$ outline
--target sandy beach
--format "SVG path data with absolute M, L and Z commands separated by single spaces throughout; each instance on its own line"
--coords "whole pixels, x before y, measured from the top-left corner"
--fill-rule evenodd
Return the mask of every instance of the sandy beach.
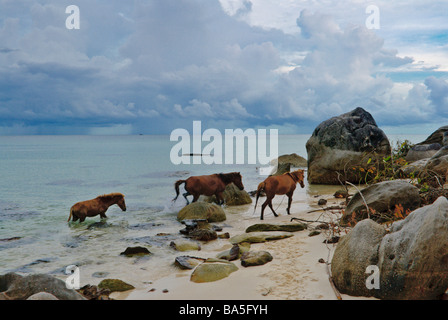
M 251 245 L 251 250 L 264 250 L 270 252 L 273 257 L 272 261 L 262 266 L 246 267 L 241 266 L 240 260 L 232 261 L 239 269 L 226 278 L 217 281 L 206 283 L 195 283 L 189 280 L 192 270 L 182 270 L 178 269 L 169 275 L 145 284 L 144 287 L 121 293 L 112 293 L 111 298 L 122 300 L 272 300 L 333 300 L 338 299 L 330 283 L 327 265 L 319 260 L 330 261 L 336 245 L 323 243 L 330 233 L 324 230 L 321 234 L 310 237 L 309 232 L 319 223 L 312 223 L 308 230 L 294 232 L 294 237 L 262 243 L 255 243 Z M 333 190 L 341 189 L 336 186 L 325 187 L 326 194 L 320 194 L 319 186 L 311 190 L 296 190 L 290 216 L 285 213 L 286 201 L 282 201 L 282 197 L 278 196 L 274 199 L 274 208 L 281 215 L 276 218 L 270 213 L 265 215 L 264 223 L 279 223 L 290 222 L 292 217 L 313 221 L 329 221 L 336 218 L 337 214 L 323 211 L 308 212 L 319 208 L 317 201 L 322 198 L 328 201 L 327 206 L 338 205 L 343 201 L 332 197 Z M 260 198 L 257 210 L 253 215 L 253 205 L 226 208 L 227 218 L 225 224 L 232 227 L 224 228 L 223 232 L 230 232 L 230 237 L 243 233 L 247 227 L 259 222 L 259 211 L 263 198 Z M 231 248 L 230 242 L 226 239 L 220 239 L 203 244 L 200 251 L 179 253 L 206 258 L 215 257 L 218 253 Z M 356 299 L 358 298 L 342 295 L 342 299 Z M 245 214 L 240 213 L 245 210 Z

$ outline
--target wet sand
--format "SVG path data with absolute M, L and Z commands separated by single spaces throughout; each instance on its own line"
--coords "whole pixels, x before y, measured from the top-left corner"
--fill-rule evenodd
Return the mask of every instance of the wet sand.
M 271 253 L 273 260 L 262 266 L 242 267 L 239 259 L 232 262 L 240 269 L 223 279 L 207 283 L 195 283 L 189 280 L 192 270 L 182 270 L 174 268 L 170 274 L 146 283 L 140 288 L 121 293 L 114 293 L 110 296 L 115 299 L 126 300 L 281 300 L 333 300 L 338 298 L 329 281 L 328 267 L 322 260 L 330 262 L 336 245 L 322 243 L 330 236 L 330 232 L 324 230 L 318 235 L 310 237 L 309 232 L 320 223 L 312 223 L 309 229 L 296 232 L 290 238 L 260 243 L 251 244 L 251 250 L 265 250 Z M 290 215 L 285 214 L 287 201 L 281 196 L 277 196 L 273 202 L 274 208 L 280 216 L 276 218 L 269 212 L 265 212 L 264 223 L 279 223 L 290 222 L 292 217 L 313 221 L 330 221 L 337 218 L 337 213 L 328 211 L 308 212 L 320 208 L 316 202 L 324 197 L 328 202 L 326 206 L 339 205 L 343 200 L 333 198 L 334 191 L 341 187 L 316 187 L 311 190 L 296 189 Z M 257 210 L 253 215 L 254 204 L 243 206 L 226 208 L 227 218 L 223 232 L 230 232 L 230 237 L 243 233 L 248 226 L 259 223 L 260 206 L 264 199 L 260 198 Z M 230 242 L 226 239 L 220 239 L 203 244 L 200 251 L 179 252 L 179 255 L 188 255 L 206 258 L 216 257 L 218 253 L 231 248 Z M 360 298 L 342 295 L 342 299 L 360 299 Z M 341 235 L 346 234 L 343 230 Z

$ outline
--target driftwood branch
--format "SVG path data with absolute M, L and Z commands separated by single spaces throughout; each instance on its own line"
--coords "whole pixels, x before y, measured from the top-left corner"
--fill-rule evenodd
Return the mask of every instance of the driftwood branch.
M 313 210 L 307 212 L 310 213 L 321 211 L 336 210 L 340 210 L 344 209 L 343 207 L 339 206 L 329 206 L 331 207 L 327 207 Z
M 352 186 L 357 190 L 361 197 L 366 207 L 367 211 L 368 218 L 370 219 L 370 211 L 366 201 L 363 195 L 362 196 L 362 192 L 353 184 L 347 181 L 346 182 L 346 183 Z

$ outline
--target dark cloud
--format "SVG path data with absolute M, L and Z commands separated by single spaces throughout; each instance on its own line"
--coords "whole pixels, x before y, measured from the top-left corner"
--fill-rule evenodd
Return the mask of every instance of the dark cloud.
M 103 132 L 136 133 L 168 133 L 179 127 L 190 128 L 192 120 L 203 120 L 205 125 L 217 128 L 275 126 L 288 132 L 311 132 L 315 125 L 326 118 L 360 106 L 370 110 L 380 123 L 401 125 L 412 122 L 412 116 L 403 110 L 410 110 L 429 122 L 435 112 L 447 117 L 446 81 L 430 77 L 423 83 L 411 83 L 405 88 L 387 76 L 413 63 L 413 57 L 399 57 L 397 49 L 385 47 L 385 41 L 373 31 L 361 25 L 341 25 L 332 15 L 307 10 L 296 13 L 297 34 L 290 34 L 274 28 L 262 28 L 247 23 L 254 6 L 251 1 L 241 0 L 231 13 L 224 11 L 219 1 L 183 0 L 147 1 L 131 0 L 126 2 L 115 0 L 99 3 L 85 0 L 77 1 L 81 17 L 81 29 L 68 31 L 65 27 L 67 1 L 0 0 L 0 36 L 2 40 L 0 55 L 0 133 L 80 133 Z

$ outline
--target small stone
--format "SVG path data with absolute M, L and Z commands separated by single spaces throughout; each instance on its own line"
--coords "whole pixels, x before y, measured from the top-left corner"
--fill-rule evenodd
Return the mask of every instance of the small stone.
M 152 253 L 146 248 L 137 246 L 138 247 L 127 247 L 125 251 L 120 253 L 120 255 L 124 255 L 130 257 L 130 256 L 139 255 L 147 255 Z
M 318 201 L 318 205 L 321 206 L 326 205 L 327 204 L 327 200 L 325 199 L 321 199 Z

